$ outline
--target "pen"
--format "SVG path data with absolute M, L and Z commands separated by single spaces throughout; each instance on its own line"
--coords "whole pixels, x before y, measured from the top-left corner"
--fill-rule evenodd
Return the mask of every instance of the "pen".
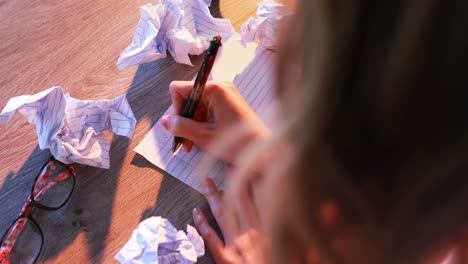
M 221 37 L 219 34 L 210 41 L 210 45 L 204 58 L 203 62 L 195 80 L 193 88 L 189 98 L 185 106 L 183 111 L 182 116 L 186 118 L 193 118 L 194 115 L 201 97 L 209 75 L 213 66 L 216 56 L 218 49 L 221 45 Z M 184 139 L 185 138 L 175 136 L 173 141 L 172 150 L 175 155 L 180 148 Z

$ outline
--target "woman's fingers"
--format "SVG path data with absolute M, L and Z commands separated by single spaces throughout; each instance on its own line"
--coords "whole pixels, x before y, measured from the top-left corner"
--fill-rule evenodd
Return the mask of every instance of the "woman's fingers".
M 186 102 L 188 99 L 192 91 L 194 82 L 190 81 L 174 81 L 169 85 L 169 89 L 172 102 L 174 106 L 175 115 L 176 114 L 181 115 L 185 106 Z
M 210 134 L 208 130 L 212 130 L 211 125 L 207 125 L 205 121 L 207 113 L 206 107 L 200 105 L 192 120 L 180 117 L 185 106 L 186 102 L 189 97 L 193 87 L 193 81 L 173 81 L 170 85 L 170 94 L 174 109 L 175 115 L 167 115 L 162 118 L 162 124 L 168 131 L 177 136 L 185 138 L 183 145 L 184 149 L 189 153 L 193 147 L 195 141 L 199 145 L 209 140 L 204 137 Z M 191 122 L 193 121 L 201 121 L 199 122 Z
M 212 212 L 225 237 L 226 246 L 209 224 L 202 212 L 197 207 L 193 211 L 193 216 L 195 224 L 197 228 L 214 258 L 216 263 L 260 263 L 257 261 L 261 261 L 261 252 L 257 251 L 261 249 L 260 240 L 256 231 L 252 229 L 245 230 L 244 234 L 238 234 L 238 236 L 233 238 L 227 237 L 227 233 L 225 227 L 223 204 L 221 196 L 214 183 L 210 178 L 206 178 L 203 187 L 203 192 L 210 206 Z
M 184 140 L 182 144 L 186 152 L 190 152 L 193 147 L 193 142 L 189 140 Z
M 172 134 L 189 140 L 198 146 L 202 148 L 206 148 L 210 141 L 215 135 L 214 125 L 210 123 L 199 122 L 191 119 L 186 118 L 176 115 L 164 115 L 161 120 L 162 125 Z
M 227 229 L 229 228 L 225 218 L 222 198 L 213 180 L 207 177 L 204 182 L 202 191 L 208 202 L 215 218 L 223 233 L 226 244 L 230 244 L 237 232 L 244 232 L 252 227 L 256 226 L 256 211 L 252 202 L 252 200 L 249 194 L 248 186 L 244 186 L 240 188 L 237 194 L 239 199 L 239 201 L 235 203 L 238 218 L 235 222 L 239 224 L 239 230 Z
M 227 263 L 226 256 L 223 243 L 216 233 L 209 224 L 207 220 L 199 208 L 193 208 L 193 217 L 195 225 L 201 236 L 204 240 L 207 246 L 214 258 L 216 263 Z
M 230 232 L 227 232 L 224 217 L 224 210 L 223 208 L 224 204 L 221 195 L 212 179 L 207 177 L 204 182 L 203 186 L 202 191 L 208 202 L 211 210 L 215 218 L 223 233 L 226 243 L 229 244 L 231 240 Z
M 186 102 L 190 96 L 192 92 L 194 84 L 194 81 L 172 81 L 169 87 L 171 99 L 174 105 L 174 109 L 176 114 L 182 114 Z M 207 82 L 205 86 L 203 95 L 200 99 L 200 104 L 206 104 L 214 98 L 219 96 L 219 94 L 224 92 L 224 88 L 219 84 L 215 82 Z
M 257 227 L 257 213 L 252 199 L 251 192 L 250 187 L 251 189 L 250 183 L 246 182 L 239 186 L 236 193 L 238 201 L 235 204 L 236 210 L 238 213 L 238 220 L 240 232 L 245 232 L 253 227 Z
M 250 229 L 238 237 L 235 241 L 231 247 L 235 250 L 242 261 L 242 263 L 263 263 L 264 258 L 262 252 L 262 242 L 257 231 L 254 229 Z

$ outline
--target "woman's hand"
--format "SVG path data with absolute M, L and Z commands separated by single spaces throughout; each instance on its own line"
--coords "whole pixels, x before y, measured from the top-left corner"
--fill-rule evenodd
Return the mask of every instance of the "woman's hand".
M 268 129 L 241 96 L 235 86 L 231 83 L 208 82 L 205 87 L 202 97 L 199 103 L 198 108 L 193 119 L 184 118 L 180 116 L 191 93 L 193 86 L 193 82 L 185 81 L 173 81 L 170 86 L 170 92 L 175 114 L 173 115 L 167 115 L 162 118 L 162 125 L 170 132 L 174 135 L 185 138 L 183 146 L 187 151 L 191 150 L 193 144 L 203 149 L 208 151 L 217 157 L 227 162 L 233 162 L 239 152 L 252 141 L 264 137 L 270 133 Z M 210 147 L 214 140 L 221 136 L 225 139 L 227 133 L 229 140 L 223 140 L 223 146 Z
M 210 206 L 212 212 L 223 234 L 226 244 L 219 238 L 217 234 L 212 228 L 203 214 L 197 207 L 193 211 L 193 216 L 194 222 L 197 228 L 214 258 L 215 262 L 219 264 L 236 263 L 264 263 L 264 258 L 262 249 L 262 242 L 258 232 L 249 225 L 249 217 L 246 215 L 241 215 L 239 220 L 244 228 L 241 235 L 233 237 L 231 232 L 227 232 L 227 223 L 224 217 L 223 204 L 220 194 L 212 180 L 207 177 L 203 187 L 203 192 Z

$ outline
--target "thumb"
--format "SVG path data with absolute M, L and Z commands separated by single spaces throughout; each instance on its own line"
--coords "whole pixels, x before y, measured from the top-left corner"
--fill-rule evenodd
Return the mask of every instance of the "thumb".
M 171 133 L 176 136 L 182 137 L 191 141 L 195 144 L 203 148 L 208 144 L 208 142 L 214 138 L 215 131 L 212 123 L 200 122 L 187 118 L 182 117 L 177 115 L 167 115 L 163 116 L 161 121 L 163 126 Z

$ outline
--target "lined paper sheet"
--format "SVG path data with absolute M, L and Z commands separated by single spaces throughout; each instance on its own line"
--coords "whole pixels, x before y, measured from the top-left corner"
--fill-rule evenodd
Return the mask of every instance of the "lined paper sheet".
M 245 47 L 241 45 L 237 35 L 222 43 L 222 48 L 213 68 L 212 75 L 212 79 L 220 81 L 224 81 L 228 80 L 233 82 L 247 102 L 259 116 L 262 120 L 267 121 L 268 115 L 272 110 L 274 104 L 272 102 L 273 95 L 272 88 L 273 52 L 259 47 L 254 43 L 247 44 Z M 135 149 L 136 152 L 142 155 L 149 161 L 198 191 L 201 191 L 202 181 L 207 176 L 213 179 L 218 188 L 222 188 L 224 181 L 224 177 L 223 162 L 216 160 L 205 152 L 194 147 L 189 154 L 182 148 L 176 156 L 172 156 L 172 146 L 173 136 L 163 128 L 160 119 Z M 173 113 L 172 105 L 165 114 Z
M 136 120 L 124 94 L 111 100 L 102 100 L 96 101 L 76 99 L 64 93 L 61 87 L 53 87 L 37 94 L 18 96 L 10 99 L 0 115 L 0 124 L 6 125 L 17 110 L 32 124 L 36 124 L 39 146 L 42 149 L 50 148 L 51 153 L 57 160 L 69 164 L 74 162 L 101 168 L 109 168 L 110 164 L 109 157 L 110 144 L 102 132 L 110 129 L 117 134 L 131 138 L 136 124 Z

